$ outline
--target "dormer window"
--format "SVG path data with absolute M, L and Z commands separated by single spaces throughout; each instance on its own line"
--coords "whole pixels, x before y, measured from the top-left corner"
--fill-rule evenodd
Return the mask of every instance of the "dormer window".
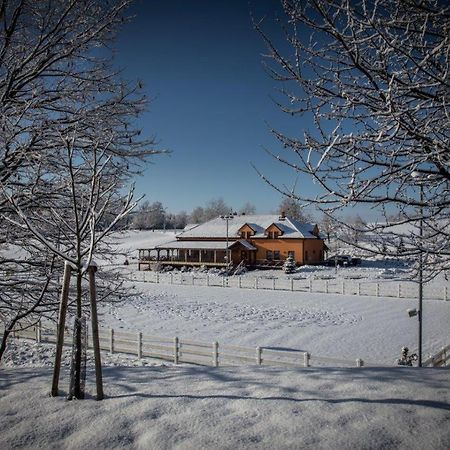
M 275 231 L 269 231 L 268 234 L 267 233 L 269 239 L 276 239 L 278 237 L 279 233 Z

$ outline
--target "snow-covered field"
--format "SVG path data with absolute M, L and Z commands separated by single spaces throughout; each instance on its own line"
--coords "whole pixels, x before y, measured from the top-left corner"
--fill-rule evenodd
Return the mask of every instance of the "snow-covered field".
M 372 362 L 390 365 L 400 354 L 401 346 L 408 346 L 411 350 L 417 347 L 417 318 L 409 318 L 406 310 L 417 306 L 416 300 L 301 293 L 285 291 L 262 291 L 227 288 L 200 287 L 137 283 L 141 295 L 121 305 L 101 307 L 101 322 L 103 326 L 125 331 L 140 331 L 145 334 L 180 338 L 239 345 L 297 349 L 307 351 L 314 355 L 352 359 L 359 357 Z M 426 355 L 437 352 L 441 347 L 450 343 L 450 302 L 430 301 L 424 303 L 424 350 Z
M 90 395 L 86 400 L 66 402 L 64 397 L 52 398 L 48 397 L 51 369 L 1 369 L 0 374 L 0 409 L 2 413 L 0 424 L 0 448 L 85 449 L 134 448 L 141 449 L 395 449 L 443 450 L 450 448 L 450 397 L 448 387 L 450 371 L 440 369 L 382 368 L 346 369 L 285 369 L 261 367 L 229 368 L 213 368 L 189 366 L 137 367 L 108 367 L 103 371 L 107 397 L 103 402 L 96 402 Z M 91 390 L 95 382 L 90 373 L 87 382 Z
M 102 403 L 93 401 L 94 380 L 90 372 L 87 384 L 88 400 L 67 402 L 62 397 L 55 399 L 48 397 L 54 348 L 25 341 L 13 342 L 0 369 L 0 411 L 0 448 L 178 448 L 182 449 L 225 448 L 277 448 L 446 449 L 450 447 L 450 368 L 434 369 L 403 368 L 392 366 L 402 346 L 417 348 L 417 319 L 408 317 L 405 309 L 417 307 L 417 300 L 297 292 L 135 283 L 139 295 L 122 304 L 100 307 L 101 326 L 147 334 L 240 345 L 305 350 L 317 356 L 352 359 L 361 358 L 387 367 L 343 368 L 306 368 L 292 369 L 250 366 L 217 368 L 170 364 L 103 353 L 106 398 Z M 427 300 L 424 305 L 424 349 L 425 357 L 450 343 L 450 302 Z M 149 239 L 171 239 L 170 233 L 145 233 L 132 232 L 125 236 L 118 262 L 133 255 L 133 249 L 148 246 Z M 68 375 L 63 373 L 61 379 L 62 394 L 67 393 Z M 66 372 L 70 356 L 67 349 L 64 359 Z

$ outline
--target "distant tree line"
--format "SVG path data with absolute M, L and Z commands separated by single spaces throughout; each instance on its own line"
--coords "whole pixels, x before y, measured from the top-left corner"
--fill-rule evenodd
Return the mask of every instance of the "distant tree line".
M 234 212 L 233 208 L 226 203 L 222 198 L 209 200 L 204 206 L 197 206 L 189 213 L 185 211 L 181 211 L 177 213 L 168 212 L 166 208 L 160 201 L 151 202 L 147 201 L 142 202 L 138 210 L 132 214 L 132 219 L 130 220 L 129 227 L 135 229 L 182 229 L 189 223 L 193 223 L 197 224 L 206 222 L 219 216 Z M 248 201 L 236 212 L 240 214 L 254 214 L 256 210 L 255 206 Z
M 256 214 L 256 207 L 252 203 L 247 201 L 237 210 L 234 209 L 221 198 L 208 200 L 204 206 L 197 206 L 193 208 L 191 212 L 182 211 L 178 213 L 170 213 L 161 201 L 156 201 L 152 203 L 145 201 L 141 203 L 139 209 L 133 212 L 129 220 L 128 227 L 135 229 L 182 229 L 188 224 L 198 224 L 206 222 L 222 215 L 232 213 L 252 215 L 250 214 Z M 289 198 L 283 198 L 277 208 L 275 214 L 284 214 L 301 222 L 310 222 L 314 221 L 310 213 L 304 210 L 300 203 L 297 200 Z

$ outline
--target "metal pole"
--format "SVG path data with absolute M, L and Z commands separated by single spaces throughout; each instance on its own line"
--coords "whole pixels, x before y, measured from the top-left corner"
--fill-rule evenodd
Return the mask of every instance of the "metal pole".
M 228 228 L 229 221 L 229 217 L 227 216 L 225 217 L 226 223 L 226 259 L 227 267 L 229 263 L 229 251 L 228 247 L 229 235 L 229 226 Z
M 419 333 L 418 340 L 419 338 L 418 353 L 418 366 L 422 368 L 422 318 L 423 310 L 422 312 L 423 304 L 423 251 L 422 247 L 423 235 L 423 206 L 424 198 L 423 185 L 421 182 L 420 187 L 420 211 L 419 234 L 420 239 L 419 246 L 420 244 L 419 265 L 419 308 L 418 315 L 419 329 Z

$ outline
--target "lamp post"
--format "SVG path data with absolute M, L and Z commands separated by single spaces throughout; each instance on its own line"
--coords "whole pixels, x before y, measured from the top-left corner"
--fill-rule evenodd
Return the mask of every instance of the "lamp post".
M 422 247 L 423 235 L 423 208 L 424 198 L 423 181 L 421 176 L 419 172 L 413 171 L 411 174 L 411 176 L 419 181 L 420 195 L 420 208 L 419 231 L 419 266 L 418 273 L 419 295 L 419 306 L 417 315 L 418 319 L 419 326 L 418 335 L 418 366 L 422 368 L 422 328 L 423 306 L 423 251 Z
M 225 257 L 227 264 L 228 265 L 230 261 L 230 255 L 228 246 L 229 244 L 229 220 L 233 219 L 234 217 L 235 216 L 231 213 L 228 213 L 230 214 L 220 216 L 220 218 L 226 221 L 226 253 Z

